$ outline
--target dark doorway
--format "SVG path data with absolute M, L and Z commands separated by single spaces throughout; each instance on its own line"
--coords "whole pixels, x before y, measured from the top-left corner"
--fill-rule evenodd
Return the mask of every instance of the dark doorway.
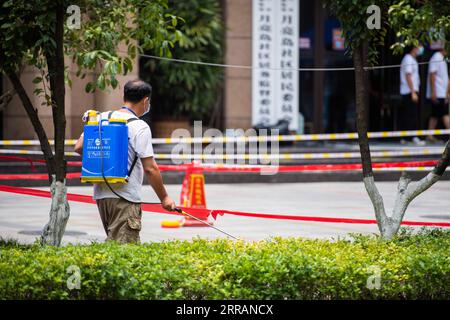
M 3 140 L 4 135 L 3 134 L 4 130 L 3 119 L 3 112 L 4 111 L 0 110 L 0 140 Z M 0 96 L 3 95 L 3 76 L 4 75 L 0 76 Z

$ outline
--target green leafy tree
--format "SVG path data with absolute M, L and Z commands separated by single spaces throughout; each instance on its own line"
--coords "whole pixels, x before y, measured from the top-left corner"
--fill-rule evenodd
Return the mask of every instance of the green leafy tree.
M 146 79 L 150 81 L 155 88 L 155 93 L 153 97 L 154 104 L 152 113 L 158 116 L 167 115 L 178 117 L 189 117 L 193 119 L 205 119 L 211 116 L 212 109 L 217 106 L 221 89 L 220 85 L 223 79 L 223 69 L 215 67 L 155 60 L 149 59 L 144 64 L 143 72 Z M 205 0 L 179 1 L 169 0 L 169 6 L 174 15 L 184 18 L 178 27 L 183 35 L 173 48 L 172 53 L 174 58 L 195 61 L 206 61 L 214 63 L 223 63 L 223 41 L 224 31 L 222 20 L 220 4 L 218 0 Z M 158 53 L 154 48 L 148 52 L 153 55 Z
M 447 40 L 445 43 L 447 49 L 450 50 L 450 1 L 446 0 L 433 0 L 429 1 L 405 0 L 392 5 L 389 10 L 389 23 L 396 32 L 399 41 L 392 45 L 392 49 L 397 53 L 401 53 L 406 46 L 416 46 L 420 43 L 427 43 L 438 40 Z
M 385 38 L 388 28 L 392 28 L 401 39 L 392 47 L 398 52 L 407 44 L 417 44 L 419 39 L 423 41 L 428 39 L 436 38 L 436 34 L 441 28 L 448 27 L 449 15 L 448 9 L 439 8 L 440 5 L 444 6 L 446 1 L 406 1 L 380 0 L 375 3 L 370 0 L 326 0 L 327 5 L 333 14 L 340 20 L 343 30 L 347 52 L 352 55 L 355 71 L 355 90 L 358 139 L 362 163 L 364 184 L 372 203 L 380 232 L 384 238 L 390 238 L 397 233 L 407 208 L 410 202 L 440 179 L 450 161 L 450 146 L 449 141 L 440 160 L 431 172 L 419 181 L 413 183 L 407 173 L 403 172 L 399 181 L 397 194 L 392 215 L 387 216 L 383 199 L 376 186 L 372 168 L 372 163 L 367 131 L 367 115 L 368 109 L 366 99 L 367 94 L 366 81 L 368 67 L 376 63 L 378 54 L 378 46 L 385 44 Z M 372 28 L 368 26 L 369 13 L 368 8 L 375 4 L 379 9 L 379 28 Z M 435 31 L 430 30 L 433 26 Z
M 52 202 L 49 221 L 42 234 L 42 242 L 54 245 L 60 244 L 70 212 L 66 196 L 65 178 L 66 174 L 66 161 L 64 155 L 64 144 L 66 124 L 65 113 L 65 83 L 72 83 L 64 64 L 64 56 L 71 57 L 79 69 L 77 76 L 84 77 L 87 71 L 100 69 L 97 78 L 86 86 L 87 92 L 109 87 L 116 88 L 118 84 L 116 75 L 125 74 L 132 69 L 132 60 L 137 53 L 145 49 L 157 48 L 161 54 L 166 54 L 181 34 L 175 30 L 173 24 L 178 18 L 167 13 L 167 0 L 148 1 L 128 0 L 41 0 L 38 4 L 24 0 L 6 0 L 0 6 L 0 71 L 8 77 L 17 93 L 39 139 L 46 163 L 52 194 Z M 20 78 L 20 71 L 23 65 L 34 66 L 41 71 L 41 75 L 33 80 L 37 87 L 34 94 L 42 97 L 46 105 L 51 108 L 52 112 L 55 142 L 55 152 L 53 153 L 45 131 L 38 115 L 38 110 L 26 92 Z M 69 7 L 75 5 L 81 13 L 79 27 L 67 21 L 74 18 L 72 14 L 66 14 Z M 123 43 L 127 47 L 126 52 L 118 52 L 118 46 Z

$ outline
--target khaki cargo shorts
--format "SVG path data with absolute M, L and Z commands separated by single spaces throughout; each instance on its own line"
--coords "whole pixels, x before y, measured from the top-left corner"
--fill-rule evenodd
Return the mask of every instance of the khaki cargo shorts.
M 97 204 L 102 222 L 107 236 L 107 240 L 114 240 L 123 243 L 130 243 L 134 242 L 139 243 L 140 241 L 139 233 L 141 229 L 141 218 L 142 216 L 141 205 L 117 198 L 106 198 L 97 200 Z

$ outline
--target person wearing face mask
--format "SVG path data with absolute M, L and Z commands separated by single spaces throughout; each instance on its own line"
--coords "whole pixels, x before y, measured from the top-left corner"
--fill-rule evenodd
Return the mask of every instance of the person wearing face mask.
M 402 97 L 402 104 L 398 113 L 399 125 L 399 130 L 418 130 L 419 128 L 418 118 L 419 108 L 419 97 L 420 85 L 419 68 L 417 60 L 417 57 L 423 55 L 424 51 L 423 45 L 416 47 L 412 47 L 402 59 L 400 70 L 400 93 Z M 417 137 L 412 137 L 412 142 L 419 145 L 423 145 L 426 143 Z M 407 142 L 402 139 L 402 143 Z
M 427 87 L 426 96 L 431 107 L 431 116 L 429 120 L 428 130 L 432 130 L 436 129 L 439 119 L 441 119 L 446 129 L 450 129 L 450 119 L 449 115 L 448 102 L 450 98 L 450 83 L 449 79 L 448 66 L 446 61 L 447 51 L 444 46 L 435 52 L 429 61 L 428 70 Z M 430 135 L 426 139 L 431 142 L 437 142 L 437 139 Z
M 128 147 L 128 167 L 132 169 L 127 183 L 114 184 L 110 185 L 117 195 L 113 193 L 105 183 L 94 183 L 94 200 L 96 200 L 100 215 L 108 240 L 115 240 L 122 243 L 136 242 L 140 241 L 139 233 L 141 229 L 141 192 L 144 174 L 147 176 L 149 183 L 160 200 L 163 208 L 169 211 L 175 211 L 175 203 L 168 195 L 155 159 L 151 140 L 152 136 L 150 128 L 145 121 L 138 119 L 150 111 L 150 101 L 152 89 L 149 84 L 141 80 L 133 80 L 127 82 L 124 87 L 123 106 L 116 110 L 101 113 L 102 119 L 117 118 L 127 120 L 129 142 Z M 74 150 L 81 155 L 83 144 L 83 133 L 76 143 Z

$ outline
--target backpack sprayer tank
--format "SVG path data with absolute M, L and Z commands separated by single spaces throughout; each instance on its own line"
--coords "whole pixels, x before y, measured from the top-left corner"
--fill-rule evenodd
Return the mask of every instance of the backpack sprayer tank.
M 128 179 L 128 134 L 127 119 L 117 119 L 119 118 L 102 119 L 99 112 L 92 110 L 88 112 L 88 119 L 87 123 L 84 127 L 84 136 L 82 158 L 82 165 L 81 182 L 86 182 L 97 183 L 106 181 L 109 183 L 125 183 Z

